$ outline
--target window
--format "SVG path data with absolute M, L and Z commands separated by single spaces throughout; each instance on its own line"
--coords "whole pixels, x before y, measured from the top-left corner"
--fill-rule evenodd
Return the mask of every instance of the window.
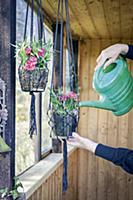
M 36 160 L 37 144 L 38 135 L 33 137 L 31 140 L 28 133 L 29 129 L 29 115 L 30 101 L 30 97 L 29 93 L 23 92 L 21 90 L 18 77 L 18 73 L 16 73 L 16 162 L 16 174 L 19 174 L 34 164 L 35 164 Z M 51 61 L 48 65 L 49 71 L 49 78 L 47 87 L 45 91 L 42 95 L 42 120 L 41 118 L 42 124 L 41 148 L 42 152 L 44 152 L 51 147 L 50 130 L 49 126 L 48 125 L 48 118 L 46 114 L 47 112 L 49 97 L 49 93 L 48 88 L 50 85 L 51 78 L 52 58 Z M 25 23 L 25 15 L 27 4 L 27 3 L 22 0 L 17 0 L 17 9 L 16 34 L 16 38 L 17 42 L 23 41 L 23 35 Z M 37 39 L 38 37 L 38 31 L 37 16 L 35 12 L 34 13 L 34 32 Z M 45 32 L 46 40 L 50 38 L 52 42 L 53 40 L 53 35 L 51 31 L 45 26 Z M 30 34 L 30 8 L 29 10 L 28 23 L 27 32 L 27 36 L 31 35 Z M 18 71 L 18 65 L 16 64 L 17 70 L 16 68 L 16 72 Z M 39 104 L 39 100 L 35 102 Z M 36 112 L 40 112 L 37 110 L 36 108 Z M 37 97 L 38 93 L 36 96 Z

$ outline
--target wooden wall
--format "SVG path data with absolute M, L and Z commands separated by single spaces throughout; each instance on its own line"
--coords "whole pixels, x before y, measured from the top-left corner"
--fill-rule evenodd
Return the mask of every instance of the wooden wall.
M 109 162 L 95 156 L 88 152 L 83 150 L 79 150 L 78 153 L 78 200 L 133 200 L 133 176 L 129 175 L 119 168 L 115 166 Z M 126 147 L 133 148 L 133 110 L 129 112 L 130 113 L 120 117 L 113 116 L 111 112 L 103 110 L 92 108 L 81 108 L 80 114 L 79 133 L 83 136 L 87 137 L 94 140 L 94 141 L 116 147 Z M 79 70 L 80 88 L 81 100 L 87 100 L 89 99 L 94 100 L 98 99 L 98 95 L 93 91 L 92 86 L 92 79 L 94 71 L 95 63 L 97 57 L 101 50 L 110 45 L 119 41 L 105 40 L 94 40 L 85 40 L 80 42 L 80 47 Z M 128 65 L 133 72 L 133 63 L 131 60 Z M 133 43 L 133 42 L 129 41 L 123 41 L 123 43 Z
M 77 162 L 77 150 L 70 155 L 70 156 L 68 160 L 68 185 L 69 183 L 68 190 L 64 193 L 62 195 L 62 170 L 63 166 L 62 165 L 58 168 L 55 171 L 41 186 L 41 187 L 36 190 L 28 200 L 77 200 Z

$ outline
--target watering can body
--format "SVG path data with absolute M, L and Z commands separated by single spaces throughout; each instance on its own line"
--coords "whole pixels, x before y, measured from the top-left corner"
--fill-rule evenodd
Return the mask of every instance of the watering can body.
M 133 106 L 133 79 L 130 72 L 129 73 L 127 63 L 124 58 L 120 57 L 114 63 L 110 65 L 104 70 L 102 66 L 97 69 L 94 73 L 93 80 L 93 87 L 96 92 L 99 93 L 100 97 L 99 101 L 93 101 L 79 102 L 79 106 L 82 107 L 93 107 L 103 109 L 110 110 L 114 113 L 112 114 L 119 116 L 125 114 L 131 110 Z

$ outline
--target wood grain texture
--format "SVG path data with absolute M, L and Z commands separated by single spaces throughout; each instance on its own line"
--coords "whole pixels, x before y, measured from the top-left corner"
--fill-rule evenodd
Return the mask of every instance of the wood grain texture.
M 80 61 L 79 70 L 80 88 L 81 95 L 80 98 L 82 100 L 86 100 L 90 97 L 88 95 L 89 81 L 88 76 L 89 72 L 89 68 L 88 64 L 90 55 L 90 49 L 88 49 L 89 45 L 89 43 L 84 41 L 82 41 L 80 45 L 80 51 L 79 49 L 80 55 Z M 87 181 L 88 177 L 86 176 L 85 171 L 87 172 L 88 156 L 87 152 L 83 150 L 81 150 L 80 152 L 79 150 L 78 167 L 79 165 L 78 171 L 79 177 L 82 177 L 82 179 L 78 179 L 78 183 L 79 195 L 80 198 L 85 199 L 87 198 L 87 192 L 86 194 L 87 186 Z M 83 108 L 80 112 L 80 117 L 78 129 L 80 134 L 81 134 L 85 137 L 87 137 L 87 133 L 86 131 L 88 128 L 88 110 L 87 108 Z M 81 50 L 82 48 L 82 52 Z
M 69 0 L 69 5 L 70 19 L 72 32 L 74 36 L 83 39 L 87 38 L 94 39 L 128 39 L 128 40 L 133 39 L 133 8 L 132 3 L 133 5 L 133 0 L 126 0 L 128 1 L 122 0 L 79 0 L 77 1 Z M 56 0 L 45 0 L 47 1 L 42 1 L 43 3 L 43 7 L 49 17 L 50 18 L 54 21 L 56 20 L 57 12 L 57 7 L 58 1 Z M 64 22 L 66 19 L 64 14 L 64 16 Z
M 132 192 L 133 184 L 133 177 L 125 172 L 120 168 L 107 161 L 97 157 L 88 152 L 88 156 L 87 157 L 86 152 L 82 152 L 82 150 L 79 150 L 78 155 L 78 195 L 78 200 L 121 200 L 133 200 L 133 190 Z M 80 112 L 79 133 L 83 136 L 90 138 L 97 142 L 103 143 L 111 146 L 118 147 L 122 147 L 133 148 L 133 125 L 132 121 L 133 115 L 133 110 L 127 114 L 123 116 L 119 117 L 113 116 L 112 112 L 93 108 L 81 108 Z M 116 40 L 115 39 L 111 40 L 104 39 L 102 40 L 92 39 L 94 40 L 85 40 L 80 42 L 80 53 L 81 51 L 79 62 L 80 60 L 80 67 L 79 71 L 81 92 L 80 90 L 81 100 L 97 100 L 98 98 L 97 94 L 93 91 L 92 86 L 92 78 L 94 71 L 96 57 L 97 57 L 101 50 L 112 44 L 119 42 L 124 43 L 129 43 L 133 44 L 133 41 L 128 40 L 124 40 L 120 41 L 120 39 Z M 133 61 L 128 61 L 129 67 L 133 74 Z M 87 76 L 89 81 L 86 80 Z M 87 70 L 89 65 L 89 71 Z
M 68 189 L 66 192 L 62 194 L 62 172 L 63 166 L 61 165 L 55 170 L 51 176 L 46 179 L 44 183 L 30 196 L 28 200 L 69 200 L 77 200 L 77 150 L 76 149 L 70 156 L 68 160 L 68 180 L 69 186 L 68 184 Z
M 88 179 L 87 190 L 91 192 L 87 193 L 87 198 L 88 200 L 91 199 L 95 200 L 96 198 L 96 192 L 97 188 L 94 186 L 97 185 L 97 173 L 96 175 L 97 168 L 97 164 L 96 157 L 93 156 L 92 153 L 89 153 L 88 156 L 88 175 Z M 94 41 L 93 46 L 92 48 L 92 40 L 90 44 L 91 46 L 91 56 L 89 59 L 89 75 L 88 73 L 89 79 L 89 99 L 97 99 L 98 97 L 98 95 L 92 89 L 92 80 L 94 69 L 96 63 L 95 62 L 97 56 L 98 56 L 100 45 L 100 41 Z M 89 138 L 90 138 L 95 141 L 97 141 L 97 132 L 98 114 L 98 110 L 96 109 L 90 109 L 92 108 L 86 110 L 88 110 L 88 121 L 87 119 L 88 125 L 88 130 Z M 95 187 L 95 191 L 94 189 Z

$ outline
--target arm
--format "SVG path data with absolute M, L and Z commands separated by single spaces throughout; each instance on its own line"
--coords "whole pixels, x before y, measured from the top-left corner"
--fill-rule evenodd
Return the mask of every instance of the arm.
M 133 150 L 131 150 L 124 148 L 115 148 L 100 144 L 96 143 L 93 141 L 89 139 L 82 137 L 75 133 L 73 133 L 73 137 L 68 140 L 68 142 L 69 144 L 80 148 L 85 149 L 94 153 L 95 155 L 105 159 L 112 162 L 116 165 L 120 166 L 121 167 L 126 171 L 129 173 L 133 174 Z
M 133 45 L 128 45 L 128 51 L 125 55 L 125 57 L 133 60 Z
M 112 162 L 116 165 L 120 166 L 121 167 L 126 171 L 129 173 L 133 174 L 133 150 L 131 150 L 124 148 L 115 148 L 100 144 L 99 144 L 96 149 L 95 151 L 95 155 L 96 155 L 105 159 Z

